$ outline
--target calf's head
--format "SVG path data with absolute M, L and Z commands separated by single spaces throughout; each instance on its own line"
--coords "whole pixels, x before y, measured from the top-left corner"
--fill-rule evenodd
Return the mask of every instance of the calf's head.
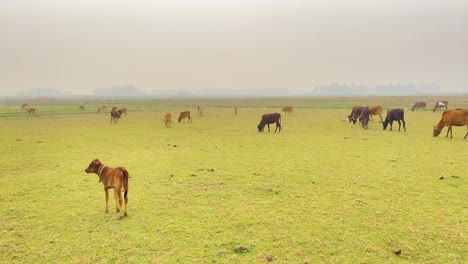
M 88 167 L 88 168 L 85 169 L 85 172 L 88 173 L 97 173 L 99 169 L 102 164 L 98 159 L 96 159 L 92 161 L 91 162 Z
M 260 122 L 257 127 L 258 127 L 258 131 L 261 132 L 263 132 L 264 125 L 263 122 Z
M 440 129 L 435 126 L 434 125 L 433 133 L 433 137 L 436 137 L 441 133 L 442 129 Z
M 387 130 L 386 129 L 388 125 L 389 121 L 385 120 L 383 123 L 383 130 Z

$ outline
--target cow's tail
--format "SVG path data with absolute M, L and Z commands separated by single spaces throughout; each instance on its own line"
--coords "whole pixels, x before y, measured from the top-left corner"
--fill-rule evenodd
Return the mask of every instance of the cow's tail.
M 127 198 L 128 190 L 128 182 L 129 176 L 128 172 L 125 168 L 121 168 L 121 170 L 123 174 L 123 180 L 124 194 L 124 198 Z

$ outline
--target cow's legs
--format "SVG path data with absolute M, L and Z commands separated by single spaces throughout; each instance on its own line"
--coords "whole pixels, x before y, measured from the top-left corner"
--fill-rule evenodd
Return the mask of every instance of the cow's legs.
M 118 213 L 120 212 L 119 203 L 117 192 L 117 188 L 114 188 L 114 198 L 116 202 L 116 212 Z
M 117 209 L 119 213 L 119 219 L 123 218 L 122 217 L 121 209 L 122 207 L 122 201 L 123 203 L 122 199 L 121 188 L 115 188 L 114 190 L 116 195 L 116 199 L 117 207 L 118 207 Z
M 105 193 L 105 203 L 106 201 L 105 213 L 109 212 L 108 211 L 108 200 L 109 196 L 108 189 L 107 187 L 104 187 Z
M 270 132 L 270 127 L 268 122 L 267 124 L 268 128 L 268 132 Z
M 406 131 L 406 124 L 404 120 L 405 119 L 402 119 L 403 126 L 405 133 Z
M 401 125 L 401 121 L 399 120 L 397 120 L 399 125 L 399 127 L 398 131 L 400 131 Z
M 392 131 L 393 120 L 391 121 L 390 122 L 390 129 L 388 130 Z
M 451 130 L 451 126 L 448 126 L 447 132 L 446 135 L 446 139 L 448 137 L 449 133 Z

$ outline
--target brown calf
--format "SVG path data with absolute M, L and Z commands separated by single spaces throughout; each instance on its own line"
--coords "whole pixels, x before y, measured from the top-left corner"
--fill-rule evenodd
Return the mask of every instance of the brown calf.
M 102 182 L 104 186 L 106 206 L 105 209 L 106 214 L 109 210 L 108 203 L 109 193 L 109 189 L 114 189 L 114 197 L 116 201 L 116 210 L 119 214 L 119 219 L 123 218 L 122 217 L 122 196 L 121 192 L 123 187 L 124 192 L 125 208 L 123 216 L 127 216 L 128 192 L 128 183 L 129 175 L 127 170 L 123 167 L 114 167 L 106 166 L 97 159 L 90 162 L 88 168 L 84 170 L 87 173 L 93 173 L 97 174 L 99 178 L 99 182 Z
M 443 112 L 442 117 L 438 124 L 435 127 L 434 125 L 433 136 L 437 137 L 441 132 L 444 127 L 447 126 L 448 128 L 446 136 L 447 138 L 450 131 L 450 137 L 452 140 L 452 126 L 461 126 L 466 125 L 467 129 L 467 132 L 464 138 L 465 140 L 468 135 L 468 109 L 461 109 L 459 110 L 447 110 Z
M 22 108 L 21 106 L 22 109 L 27 108 L 30 106 L 27 104 L 22 104 Z
M 285 112 L 285 116 L 287 114 L 291 115 L 294 111 L 292 106 L 286 106 L 283 108 L 283 112 Z
M 169 112 L 165 114 L 164 122 L 165 122 L 166 127 L 170 128 L 171 126 L 172 121 L 172 117 L 171 112 L 170 114 Z
M 28 116 L 35 115 L 37 114 L 37 112 L 35 108 L 30 108 L 25 110 L 28 112 Z
M 190 111 L 185 111 L 181 112 L 179 117 L 178 120 L 179 124 L 180 123 L 182 119 L 185 124 L 185 118 L 189 119 L 188 120 L 188 122 L 192 123 L 192 119 L 190 115 Z

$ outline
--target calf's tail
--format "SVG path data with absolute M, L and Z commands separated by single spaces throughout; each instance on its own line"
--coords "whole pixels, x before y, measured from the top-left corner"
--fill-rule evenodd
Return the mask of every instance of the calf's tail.
M 123 174 L 123 186 L 125 191 L 124 192 L 124 198 L 127 198 L 128 190 L 128 182 L 129 176 L 128 172 L 125 168 L 121 168 L 121 170 Z

